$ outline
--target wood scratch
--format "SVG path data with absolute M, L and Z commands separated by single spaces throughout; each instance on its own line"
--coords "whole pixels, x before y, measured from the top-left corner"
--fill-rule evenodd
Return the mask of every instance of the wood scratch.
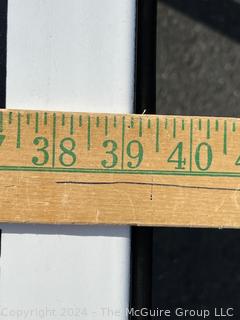
M 95 220 L 96 223 L 99 223 L 100 214 L 101 214 L 99 209 L 96 209 L 96 213 Z

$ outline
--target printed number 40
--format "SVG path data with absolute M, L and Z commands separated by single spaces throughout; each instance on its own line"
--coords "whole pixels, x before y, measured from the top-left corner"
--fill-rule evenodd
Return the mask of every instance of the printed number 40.
M 240 165 L 240 156 L 239 156 L 236 161 L 235 164 L 236 165 Z
M 212 163 L 213 156 L 212 149 L 210 145 L 204 142 L 202 142 L 197 146 L 195 154 L 195 163 L 197 168 L 202 171 L 205 171 L 209 169 Z M 167 161 L 170 163 L 175 163 L 178 165 L 174 168 L 176 169 L 185 169 L 184 165 L 186 165 L 186 160 L 183 156 L 183 142 L 181 142 L 177 144 L 177 145 L 170 155 Z M 240 158 L 239 160 L 238 158 L 239 162 L 238 164 L 240 165 Z

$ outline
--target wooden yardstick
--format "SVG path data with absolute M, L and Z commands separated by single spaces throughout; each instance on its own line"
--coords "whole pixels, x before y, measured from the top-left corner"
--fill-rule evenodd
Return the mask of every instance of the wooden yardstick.
M 120 224 L 143 225 L 225 227 L 240 227 L 240 120 L 231 118 L 137 115 L 95 114 L 29 111 L 3 110 L 0 115 L 0 222 L 101 224 Z

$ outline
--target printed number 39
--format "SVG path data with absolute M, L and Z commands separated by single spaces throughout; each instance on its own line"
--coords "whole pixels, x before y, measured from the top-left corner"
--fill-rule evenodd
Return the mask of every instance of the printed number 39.
M 136 160 L 136 163 L 129 161 L 127 163 L 128 168 L 133 169 L 139 167 L 143 159 L 143 148 L 140 142 L 136 140 L 133 140 L 128 143 L 127 148 L 127 156 L 131 159 Z M 107 140 L 103 142 L 103 147 L 105 148 L 109 148 L 110 146 L 110 150 L 106 151 L 106 154 L 110 154 L 112 158 L 112 162 L 105 160 L 101 161 L 102 166 L 105 168 L 112 168 L 116 166 L 118 162 L 118 157 L 116 153 L 117 147 L 117 143 L 113 140 Z

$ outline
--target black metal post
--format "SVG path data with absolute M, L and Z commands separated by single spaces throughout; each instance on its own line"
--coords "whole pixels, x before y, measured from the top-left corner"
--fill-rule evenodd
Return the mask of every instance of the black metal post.
M 6 72 L 7 40 L 7 11 L 8 1 L 6 0 L 1 0 L 0 3 L 0 109 L 6 107 Z M 1 241 L 2 237 L 1 236 L 2 232 L 0 229 L 0 258 L 1 256 Z
M 8 6 L 7 0 L 1 0 L 0 3 L 0 108 L 5 108 L 6 98 L 6 66 L 7 36 L 7 4 Z
M 157 0 L 137 0 L 137 25 L 136 30 L 137 34 L 136 41 L 136 60 L 135 105 L 135 113 L 140 113 L 156 114 L 156 26 L 157 4 Z M 132 227 L 131 263 L 131 308 L 138 309 L 145 308 L 150 309 L 152 304 L 152 235 L 153 231 L 151 227 Z M 149 319 L 145 317 L 138 317 L 138 319 Z M 133 320 L 134 316 L 131 317 Z

